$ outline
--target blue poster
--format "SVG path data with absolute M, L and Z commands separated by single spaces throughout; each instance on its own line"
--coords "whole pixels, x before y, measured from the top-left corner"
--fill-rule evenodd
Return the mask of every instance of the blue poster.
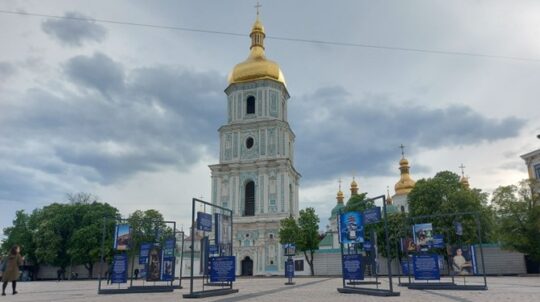
M 412 263 L 410 263 L 410 261 L 405 260 L 401 260 L 401 266 L 402 274 L 404 275 L 408 275 L 410 274 L 409 267 L 413 268 L 412 267 Z
M 202 212 L 198 212 L 197 215 L 197 221 L 196 226 L 198 230 L 200 230 L 210 232 L 212 231 L 212 215 L 207 213 Z
M 218 249 L 217 253 L 221 255 L 230 255 L 232 248 L 232 241 L 231 216 L 219 213 L 215 213 L 215 243 Z
M 176 239 L 174 238 L 170 238 L 166 240 L 165 240 L 163 248 L 163 256 L 168 257 L 174 257 L 174 251 L 176 243 Z
M 230 282 L 235 281 L 235 277 L 236 265 L 235 256 L 224 256 L 220 257 L 210 257 L 210 282 Z
M 364 276 L 362 266 L 362 255 L 358 254 L 351 254 L 347 255 L 342 255 L 342 263 L 343 279 L 348 280 L 363 280 Z
M 283 244 L 284 250 L 284 255 L 287 256 L 292 256 L 296 255 L 296 245 L 293 243 L 285 243 L 287 244 Z
M 366 240 L 363 244 L 363 247 L 365 251 L 371 251 L 373 249 L 373 245 L 372 245 L 371 241 Z
M 127 283 L 128 267 L 128 258 L 126 253 L 120 253 L 122 254 L 118 254 L 114 255 L 111 275 L 111 283 Z
M 148 255 L 153 244 L 151 243 L 141 243 L 140 247 L 139 262 L 140 265 L 144 265 L 146 264 L 148 259 Z
M 163 256 L 162 259 L 162 266 L 161 264 L 162 269 L 161 274 L 161 278 L 159 278 L 163 281 L 170 281 L 174 280 L 174 276 L 175 258 L 174 256 Z
M 292 259 L 287 259 L 285 265 L 285 277 L 288 278 L 293 278 L 294 276 L 294 269 L 295 271 L 294 260 Z
M 209 245 L 208 248 L 209 254 L 212 255 L 218 254 L 218 247 L 215 245 Z
M 413 264 L 414 274 L 415 280 L 440 280 L 439 259 L 438 254 L 422 254 L 413 256 Z
M 381 219 L 381 208 L 379 207 L 374 207 L 369 209 L 368 209 L 363 212 L 363 218 L 364 224 L 368 224 L 375 223 L 379 222 Z
M 339 216 L 339 237 L 340 243 L 363 243 L 364 239 L 364 227 L 361 213 L 354 211 L 344 213 Z
M 444 236 L 441 234 L 436 234 L 434 235 L 433 236 L 432 247 L 435 248 L 444 248 Z

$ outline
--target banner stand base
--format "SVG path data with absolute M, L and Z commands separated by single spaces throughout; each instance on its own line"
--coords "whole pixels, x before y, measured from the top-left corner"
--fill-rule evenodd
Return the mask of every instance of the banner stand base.
M 194 292 L 189 294 L 185 294 L 184 293 L 183 298 L 202 298 L 215 296 L 226 295 L 236 293 L 240 292 L 239 291 L 238 289 L 217 289 L 215 290 L 211 290 Z
M 351 281 L 346 284 L 348 285 L 374 285 L 381 284 L 381 282 L 373 281 Z
M 378 289 L 356 288 L 348 287 L 344 287 L 346 288 L 337 288 L 337 291 L 341 293 L 352 294 L 359 294 L 377 296 L 400 296 L 400 292 L 393 292 L 388 290 Z
M 295 285 L 295 282 L 287 282 L 285 283 L 283 284 L 285 285 Z
M 155 293 L 172 292 L 174 291 L 174 287 L 168 286 L 133 286 L 128 288 L 122 289 L 100 289 L 97 294 L 120 294 L 141 293 Z
M 406 285 L 408 289 L 417 290 L 433 289 L 440 290 L 488 290 L 487 286 L 483 285 L 459 285 L 452 283 L 429 283 L 425 284 L 419 283 L 410 283 L 412 284 Z

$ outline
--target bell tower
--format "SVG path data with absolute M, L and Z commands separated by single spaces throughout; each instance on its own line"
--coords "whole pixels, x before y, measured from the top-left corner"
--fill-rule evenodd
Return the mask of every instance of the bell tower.
M 283 261 L 278 237 L 279 221 L 286 217 L 298 215 L 298 190 L 300 175 L 294 167 L 294 148 L 295 136 L 288 123 L 287 110 L 289 95 L 283 74 L 278 64 L 266 58 L 264 41 L 265 37 L 265 29 L 258 15 L 252 27 L 250 35 L 251 41 L 248 58 L 235 66 L 229 75 L 229 85 L 225 90 L 227 97 L 227 123 L 219 128 L 220 148 L 219 164 L 210 165 L 212 181 L 212 203 L 232 209 L 234 213 L 235 251 L 238 263 L 237 268 L 253 265 L 252 274 L 262 274 L 283 271 Z M 245 268 L 237 273 L 250 272 L 249 268 Z

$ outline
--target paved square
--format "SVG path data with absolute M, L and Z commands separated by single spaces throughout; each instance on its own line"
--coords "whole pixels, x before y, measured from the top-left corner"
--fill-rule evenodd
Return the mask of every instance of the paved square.
M 370 296 L 338 293 L 336 289 L 341 286 L 341 278 L 322 278 L 295 278 L 296 286 L 284 286 L 285 278 L 239 278 L 234 287 L 241 291 L 237 294 L 200 299 L 183 299 L 182 294 L 187 293 L 189 283 L 185 281 L 183 290 L 176 290 L 172 293 L 138 294 L 108 295 L 97 295 L 97 281 L 73 281 L 57 282 L 53 281 L 31 282 L 20 282 L 18 287 L 19 295 L 11 296 L 10 286 L 8 288 L 6 297 L 0 297 L 0 301 L 126 301 L 176 301 L 180 300 L 225 302 L 232 301 L 259 301 L 280 302 L 321 301 L 433 301 L 441 302 L 448 301 L 454 302 L 499 301 L 540 301 L 540 277 L 488 277 L 489 291 L 410 290 L 396 286 L 396 290 L 402 292 L 400 297 L 376 297 Z M 384 281 L 382 285 L 387 285 Z

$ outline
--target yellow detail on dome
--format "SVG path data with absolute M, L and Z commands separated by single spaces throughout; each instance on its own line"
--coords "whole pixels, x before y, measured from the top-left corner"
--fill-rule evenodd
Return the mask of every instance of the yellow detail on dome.
M 460 180 L 460 183 L 467 189 L 471 188 L 470 187 L 469 180 L 468 182 L 468 177 L 462 176 Z
M 357 182 L 356 183 L 355 178 L 353 175 L 353 179 L 350 186 L 352 187 L 350 187 L 351 193 L 351 195 L 357 195 L 358 193 L 359 188 Z
M 413 189 L 415 185 L 415 181 L 410 177 L 409 170 L 409 163 L 407 159 L 403 157 L 402 158 L 399 163 L 400 164 L 400 168 L 399 168 L 401 172 L 400 180 L 395 184 L 395 189 L 396 195 L 405 195 L 409 193 Z
M 344 195 L 341 189 L 341 177 L 338 182 L 339 182 L 339 187 L 336 199 L 337 199 L 338 203 L 338 204 L 342 204 L 344 200 Z
M 275 62 L 267 59 L 265 55 L 264 41 L 265 35 L 264 27 L 258 16 L 252 28 L 250 36 L 252 41 L 248 58 L 235 66 L 229 75 L 228 80 L 229 84 L 232 84 L 265 79 L 273 80 L 282 83 L 286 85 L 285 79 L 279 65 Z

